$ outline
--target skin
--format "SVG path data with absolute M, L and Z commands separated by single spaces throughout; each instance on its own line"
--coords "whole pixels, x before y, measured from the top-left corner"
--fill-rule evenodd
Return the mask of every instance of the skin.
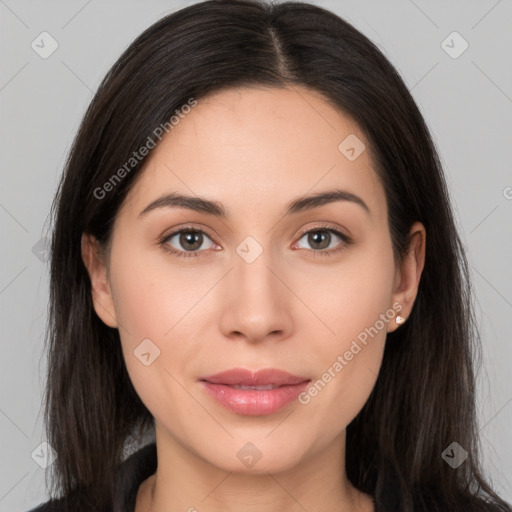
M 119 329 L 127 370 L 140 397 L 155 418 L 158 465 L 156 473 L 142 483 L 137 497 L 136 512 L 154 511 L 263 512 L 343 510 L 374 511 L 373 499 L 355 489 L 345 476 L 345 429 L 367 401 L 380 369 L 387 333 L 399 328 L 393 317 L 306 406 L 295 401 L 279 412 L 264 416 L 243 416 L 224 409 L 206 395 L 197 379 L 232 367 L 283 369 L 293 374 L 319 379 L 365 328 L 369 328 L 397 301 L 402 307 L 401 316 L 407 318 L 415 300 L 424 261 L 426 235 L 422 223 L 413 224 L 410 250 L 401 269 L 393 259 L 384 191 L 367 150 L 351 162 L 337 147 L 351 133 L 370 146 L 358 126 L 314 91 L 299 87 L 292 89 L 245 88 L 226 90 L 201 100 L 151 152 L 139 178 L 123 204 L 115 221 L 110 252 L 103 258 L 93 237 L 83 234 L 82 257 L 91 277 L 93 302 L 97 314 L 108 325 Z M 165 192 L 178 192 L 219 201 L 230 211 L 228 220 L 178 207 L 159 208 L 139 217 L 140 211 Z M 291 199 L 340 187 L 361 197 L 371 212 L 352 202 L 340 201 L 286 216 L 282 213 Z M 179 257 L 164 250 L 167 245 L 185 254 L 189 246 L 180 244 L 180 234 L 160 246 L 158 239 L 176 229 L 190 226 L 205 232 L 198 257 Z M 314 257 L 325 247 L 303 233 L 316 229 L 325 234 L 325 226 L 341 231 L 353 240 L 349 245 L 332 233 L 329 248 L 341 247 L 340 252 Z M 160 355 L 147 367 L 132 352 L 148 337 L 160 350 Z M 248 235 L 255 239 L 264 252 L 250 264 L 235 251 Z M 236 453 L 249 441 L 261 452 L 261 459 L 250 468 L 241 463 Z

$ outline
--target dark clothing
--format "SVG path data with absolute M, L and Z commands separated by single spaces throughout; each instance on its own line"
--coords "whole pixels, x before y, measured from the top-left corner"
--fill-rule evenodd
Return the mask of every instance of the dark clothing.
M 102 511 L 96 510 L 91 503 L 87 510 L 94 512 L 134 512 L 137 493 L 142 482 L 156 471 L 157 465 L 156 443 L 152 442 L 135 452 L 120 464 L 116 476 L 116 485 L 114 493 L 114 502 L 109 510 Z M 78 491 L 71 496 L 52 501 L 48 501 L 29 511 L 30 512 L 73 512 L 84 509 L 88 502 L 87 492 Z M 399 511 L 397 490 L 391 481 L 386 487 L 380 507 L 376 505 L 376 510 L 383 512 L 395 512 Z
M 114 497 L 112 507 L 108 510 L 98 511 L 88 498 L 87 494 L 84 490 L 74 492 L 73 495 L 55 500 L 48 501 L 29 511 L 30 512 L 76 512 L 76 510 L 86 510 L 92 512 L 134 512 L 137 493 L 139 488 L 143 481 L 154 473 L 157 468 L 157 460 L 156 443 L 152 442 L 137 451 L 124 460 L 120 465 L 116 474 L 116 485 L 114 491 Z

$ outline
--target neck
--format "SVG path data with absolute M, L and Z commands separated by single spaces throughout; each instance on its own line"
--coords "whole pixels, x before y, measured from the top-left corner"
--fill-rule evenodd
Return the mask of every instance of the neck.
M 374 508 L 371 497 L 357 490 L 348 480 L 345 473 L 345 431 L 331 443 L 290 468 L 277 472 L 246 473 L 222 470 L 199 457 L 157 426 L 156 439 L 158 465 L 156 473 L 143 482 L 137 495 L 135 512 L 169 512 L 173 511 L 202 512 L 299 512 L 319 510 L 341 510 L 349 512 L 372 512 Z

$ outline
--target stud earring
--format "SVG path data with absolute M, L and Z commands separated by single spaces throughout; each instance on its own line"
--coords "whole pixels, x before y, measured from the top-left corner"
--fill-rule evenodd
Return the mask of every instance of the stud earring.
M 399 315 L 397 317 L 396 315 L 395 322 L 399 325 L 401 325 L 405 320 L 405 318 Z

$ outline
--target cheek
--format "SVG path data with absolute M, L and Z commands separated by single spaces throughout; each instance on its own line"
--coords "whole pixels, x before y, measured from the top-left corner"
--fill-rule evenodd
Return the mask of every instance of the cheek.
M 141 342 L 145 338 L 162 340 L 172 337 L 175 331 L 189 322 L 188 315 L 198 302 L 200 297 L 211 288 L 210 279 L 201 277 L 197 269 L 187 268 L 178 269 L 166 262 L 165 256 L 149 259 L 146 254 L 133 252 L 117 259 L 118 263 L 112 275 L 113 288 L 115 292 L 115 307 L 119 325 L 124 329 L 126 339 L 133 343 Z
M 316 336 L 314 356 L 318 370 L 317 378 L 299 399 L 310 412 L 310 417 L 320 431 L 332 427 L 333 434 L 349 424 L 365 404 L 375 384 L 382 360 L 387 331 L 387 322 L 395 315 L 390 303 L 393 278 L 393 262 L 391 250 L 377 250 L 359 251 L 356 258 L 339 267 L 339 271 L 329 273 L 329 279 L 317 282 L 325 282 L 324 286 L 314 288 L 311 282 L 306 286 L 311 290 L 317 290 L 314 294 L 309 293 L 309 299 L 329 329 L 321 330 L 329 334 Z M 323 423 L 328 417 L 330 427 Z
M 190 269 L 172 270 L 166 265 L 165 258 L 150 265 L 145 264 L 147 259 L 133 251 L 118 258 L 112 268 L 111 277 L 115 300 L 115 306 L 126 367 L 137 393 L 154 416 L 158 418 L 158 411 L 172 411 L 178 402 L 188 415 L 187 407 L 193 407 L 193 402 L 184 393 L 178 382 L 183 382 L 183 376 L 189 375 L 200 351 L 199 332 L 201 325 L 197 316 L 204 313 L 199 299 L 208 292 L 215 280 Z
M 384 237 L 381 243 L 374 246 L 368 245 L 357 250 L 347 252 L 337 266 L 323 266 L 319 265 L 315 268 L 304 269 L 300 272 L 294 270 L 292 286 L 300 297 L 304 297 L 310 310 L 318 320 L 318 338 L 326 340 L 328 347 L 340 350 L 366 328 L 373 326 L 380 315 L 390 307 L 394 274 L 394 266 L 391 248 Z
M 386 340 L 386 322 L 378 316 L 387 311 L 375 306 L 371 311 L 367 309 L 356 310 L 352 308 L 340 314 L 342 318 L 336 325 L 336 340 L 319 339 L 314 351 L 315 367 L 318 370 L 310 385 L 299 398 L 299 403 L 303 404 L 313 432 L 317 432 L 323 439 L 328 439 L 346 428 L 364 406 L 374 386 L 379 372 Z

